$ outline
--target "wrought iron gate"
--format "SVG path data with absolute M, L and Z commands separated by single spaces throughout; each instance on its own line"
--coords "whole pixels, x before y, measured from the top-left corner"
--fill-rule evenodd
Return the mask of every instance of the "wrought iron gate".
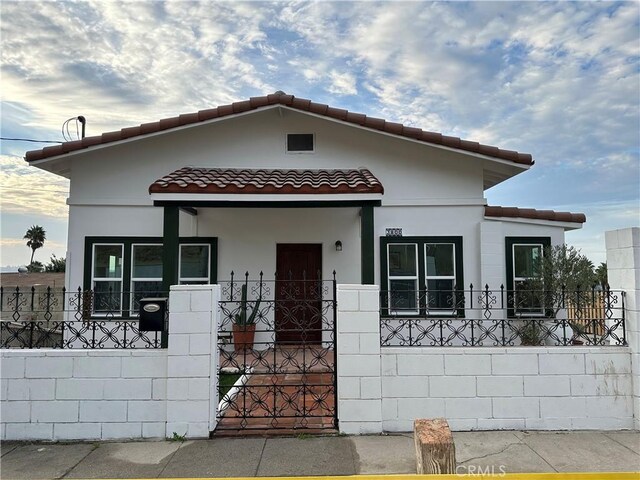
M 304 274 L 302 279 L 286 278 L 266 281 L 261 272 L 258 280 L 251 280 L 248 273 L 240 280 L 234 279 L 233 272 L 229 281 L 221 282 L 220 320 L 218 327 L 219 363 L 217 385 L 220 400 L 217 411 L 217 425 L 214 435 L 273 431 L 286 432 L 303 430 L 309 432 L 337 429 L 336 326 L 336 284 L 334 271 L 332 280 L 322 280 L 320 276 L 309 280 Z

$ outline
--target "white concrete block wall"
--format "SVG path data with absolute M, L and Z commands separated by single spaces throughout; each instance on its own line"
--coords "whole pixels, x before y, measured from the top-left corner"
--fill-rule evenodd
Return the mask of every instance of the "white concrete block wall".
M 630 379 L 631 355 L 627 347 L 513 347 L 505 348 L 483 347 L 468 348 L 454 347 L 382 348 L 382 426 L 385 431 L 411 431 L 414 418 L 436 417 L 445 416 L 453 430 L 529 429 L 543 430 L 566 429 L 629 429 L 634 427 L 631 383 Z
M 215 385 L 215 377 L 217 373 L 217 320 L 220 289 L 219 285 L 178 285 L 170 287 L 170 307 L 167 390 L 166 437 L 172 437 L 174 433 L 192 438 L 208 438 L 209 434 L 215 427 L 215 409 L 218 403 Z
M 41 349 L 37 350 L 0 350 L 0 375 L 2 379 L 0 413 L 2 440 L 46 440 L 140 438 L 164 437 L 166 416 L 166 387 L 162 384 L 167 374 L 167 350 L 71 350 Z
M 640 227 L 635 227 L 605 232 L 605 238 L 607 257 L 608 281 L 612 290 L 621 290 L 625 292 L 625 311 L 626 337 L 631 353 L 631 373 L 630 378 L 633 390 L 632 402 L 635 413 L 635 428 L 640 430 Z
M 377 312 L 377 286 L 338 285 L 338 413 L 340 429 L 346 433 L 368 433 L 386 431 L 411 431 L 415 418 L 446 417 L 454 430 L 527 429 L 547 430 L 560 429 L 629 429 L 634 427 L 634 393 L 632 379 L 632 354 L 630 348 L 622 346 L 588 347 L 583 346 L 551 347 L 379 347 L 379 318 Z
M 381 364 L 379 333 L 379 288 L 374 285 L 337 285 L 337 369 L 338 397 L 337 401 L 339 426 L 341 432 L 352 434 L 377 433 L 382 431 L 382 403 Z
M 71 350 L 49 349 L 0 351 L 0 440 L 72 440 L 147 438 L 172 436 L 173 432 L 192 438 L 206 438 L 215 426 L 215 409 L 218 403 L 215 379 L 217 368 L 217 308 L 220 288 L 216 285 L 172 287 L 170 300 L 169 349 L 95 350 Z

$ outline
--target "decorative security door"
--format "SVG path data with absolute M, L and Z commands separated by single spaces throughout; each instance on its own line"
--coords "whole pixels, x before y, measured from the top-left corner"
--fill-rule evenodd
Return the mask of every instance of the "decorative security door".
M 321 286 L 322 244 L 277 244 L 277 277 L 275 285 L 276 289 L 275 295 L 276 301 L 275 317 L 276 343 L 284 345 L 296 345 L 319 344 L 322 339 L 322 322 L 321 309 L 322 291 Z
M 319 246 L 288 245 L 283 250 L 289 264 L 301 271 L 275 275 L 275 280 L 264 280 L 262 272 L 257 280 L 250 279 L 248 274 L 222 283 L 222 299 L 220 303 L 218 390 L 220 399 L 216 415 L 217 426 L 213 435 L 292 433 L 299 431 L 310 433 L 337 430 L 336 391 L 336 364 L 335 335 L 336 293 L 335 273 L 333 280 L 324 281 L 317 275 L 307 275 L 306 267 L 320 265 Z M 279 256 L 278 265 L 283 262 Z

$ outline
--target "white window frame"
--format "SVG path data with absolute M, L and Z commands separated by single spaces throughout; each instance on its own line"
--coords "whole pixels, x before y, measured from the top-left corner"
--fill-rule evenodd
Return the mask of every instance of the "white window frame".
M 96 282 L 120 282 L 121 287 L 120 290 L 120 309 L 119 313 L 113 312 L 108 313 L 96 312 L 95 309 L 95 302 L 92 306 L 92 310 L 91 315 L 97 317 L 107 317 L 110 313 L 120 318 L 123 314 L 123 299 L 125 256 L 124 243 L 94 243 L 92 246 L 91 273 L 91 285 L 95 296 L 95 286 Z M 96 248 L 102 246 L 120 246 L 121 252 L 121 274 L 119 278 L 115 277 L 96 277 L 95 274 Z
M 135 247 L 144 246 L 158 246 L 163 247 L 163 243 L 131 243 L 131 259 L 130 266 L 131 270 L 130 275 L 130 287 L 129 291 L 130 301 L 130 316 L 139 316 L 138 312 L 134 311 L 133 304 L 134 306 L 134 290 L 133 286 L 135 281 L 151 281 L 162 282 L 162 277 L 134 277 L 135 257 L 134 253 Z
M 429 296 L 428 280 L 452 280 L 453 282 L 452 295 L 457 287 L 456 282 L 457 261 L 456 254 L 456 244 L 451 242 L 424 242 L 424 258 L 425 266 L 424 264 L 425 282 L 424 284 L 425 288 L 425 306 L 427 315 L 450 315 L 452 316 L 457 314 L 458 308 L 454 305 L 451 309 L 431 308 L 429 306 Z M 427 259 L 427 245 L 451 245 L 453 257 L 453 275 L 440 276 L 436 275 L 428 276 Z
M 298 155 L 303 154 L 312 154 L 316 153 L 316 137 L 315 133 L 301 132 L 288 132 L 285 136 L 285 142 L 284 149 L 286 154 Z M 312 150 L 288 150 L 288 135 L 311 135 L 313 139 L 313 146 Z
M 396 242 L 387 244 L 387 284 L 389 312 L 399 313 L 409 315 L 418 315 L 420 310 L 419 299 L 419 264 L 418 266 L 419 258 L 418 243 L 412 242 L 406 242 L 394 243 Z M 402 246 L 400 245 L 414 246 L 415 250 L 415 276 L 391 276 L 390 271 L 390 262 L 389 255 L 391 246 Z M 416 288 L 415 293 L 416 297 L 415 300 L 416 309 L 414 310 L 404 309 L 400 310 L 392 308 L 392 297 L 391 280 L 414 280 Z
M 180 285 L 195 281 L 200 282 L 206 279 L 207 285 L 210 281 L 211 275 L 211 245 L 208 243 L 179 243 L 178 268 L 178 284 Z M 208 254 L 207 261 L 207 277 L 181 277 L 182 253 L 182 246 L 202 246 L 207 247 Z
M 515 251 L 516 247 L 539 247 L 540 251 L 540 259 L 544 258 L 544 244 L 540 243 L 514 243 L 512 246 L 511 256 L 512 254 L 512 267 L 513 289 L 513 309 L 514 313 L 518 314 L 517 301 L 516 297 L 517 293 L 516 284 L 533 278 L 535 277 L 516 277 L 516 264 Z M 542 305 L 539 312 L 537 311 L 526 312 L 527 315 L 541 317 L 545 315 L 544 305 Z

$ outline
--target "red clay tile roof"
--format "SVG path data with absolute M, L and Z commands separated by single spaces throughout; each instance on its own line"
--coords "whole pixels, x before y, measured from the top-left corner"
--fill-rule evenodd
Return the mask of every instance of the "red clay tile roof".
M 102 134 L 37 150 L 26 152 L 25 159 L 30 162 L 56 156 L 94 146 L 104 144 L 197 123 L 217 118 L 225 117 L 271 105 L 282 105 L 294 109 L 324 116 L 371 129 L 405 137 L 428 143 L 480 154 L 529 166 L 534 163 L 530 154 L 500 149 L 495 147 L 423 130 L 348 111 L 316 103 L 279 92 L 265 96 L 256 97 L 215 108 L 178 116 Z
M 149 193 L 177 193 L 242 194 L 337 194 L 384 193 L 383 185 L 368 169 L 344 170 L 266 169 L 244 169 L 183 167 L 153 182 L 149 188 Z
M 521 218 L 555 221 L 577 223 L 586 223 L 586 216 L 582 213 L 558 212 L 550 210 L 544 210 L 526 209 L 514 207 L 488 206 L 485 206 L 485 216 L 490 217 L 498 217 Z

